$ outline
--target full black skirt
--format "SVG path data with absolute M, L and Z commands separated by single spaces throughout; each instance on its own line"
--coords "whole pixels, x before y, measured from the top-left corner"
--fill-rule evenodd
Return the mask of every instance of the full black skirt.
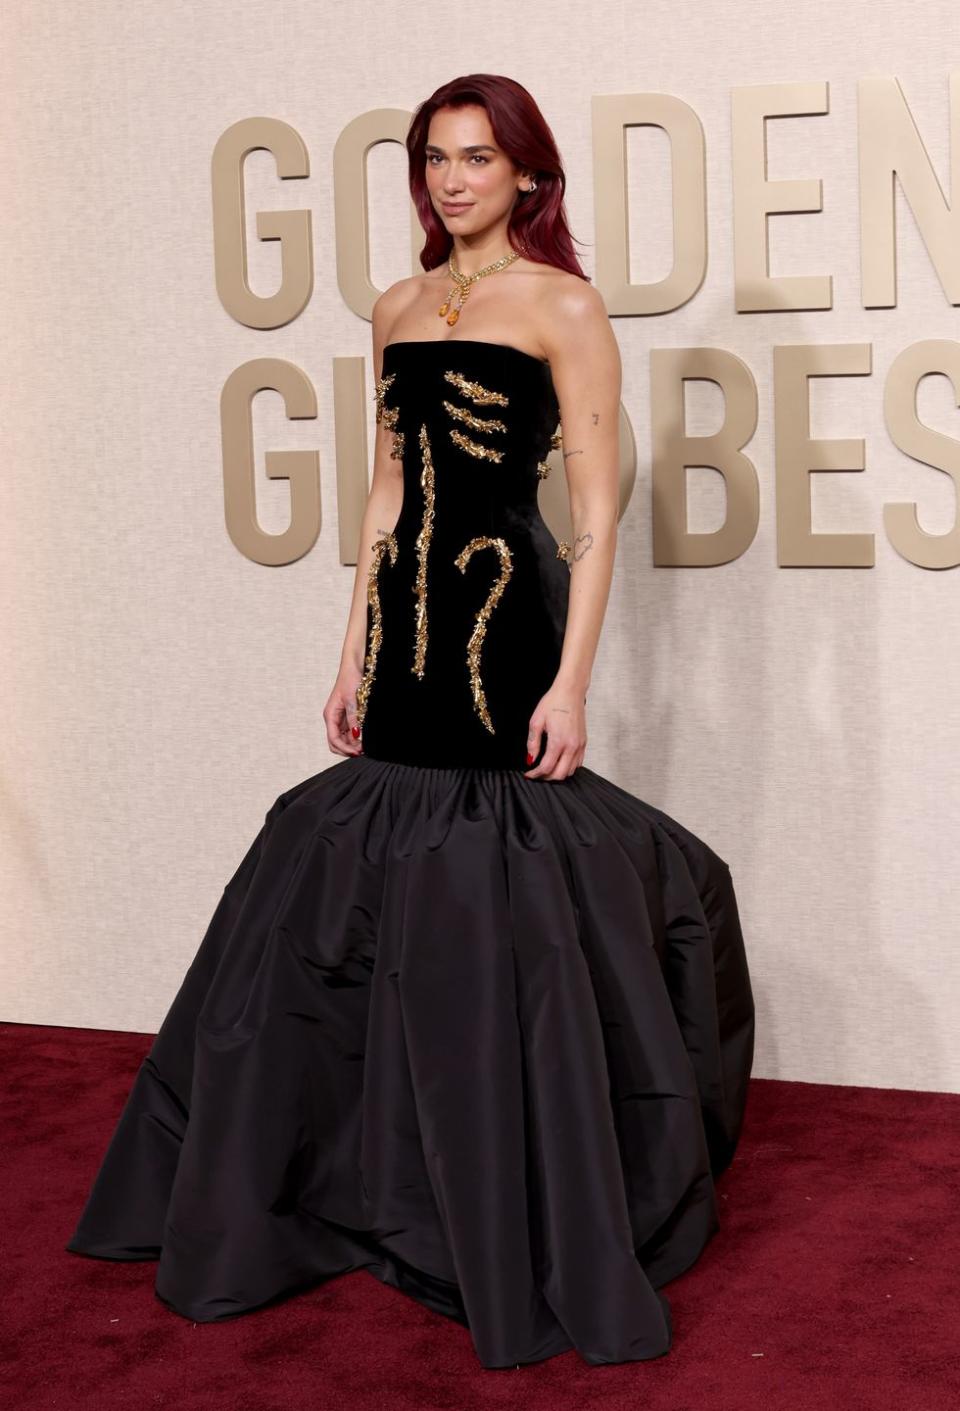
M 155 1293 L 177 1313 L 202 1322 L 238 1315 L 358 1267 L 468 1327 L 480 1362 L 490 1368 L 535 1361 L 574 1347 L 591 1364 L 659 1357 L 671 1344 L 670 1306 L 659 1288 L 693 1264 L 718 1226 L 714 1179 L 730 1163 L 739 1137 L 753 1052 L 754 1008 L 734 890 L 727 863 L 681 824 L 582 765 L 563 781 L 528 780 L 515 770 L 421 767 L 356 755 L 281 793 L 219 901 L 202 942 L 131 1090 L 68 1250 L 111 1259 L 159 1259 Z

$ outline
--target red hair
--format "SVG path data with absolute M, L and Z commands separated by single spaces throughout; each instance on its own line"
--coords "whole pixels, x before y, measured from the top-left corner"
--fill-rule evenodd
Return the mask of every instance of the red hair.
M 431 118 L 439 109 L 478 105 L 485 108 L 496 142 L 516 166 L 535 172 L 536 192 L 521 193 L 513 209 L 507 231 L 511 246 L 528 259 L 562 268 L 589 281 L 580 264 L 564 211 L 565 174 L 555 140 L 533 97 L 521 84 L 504 76 L 479 73 L 456 78 L 441 86 L 416 109 L 406 138 L 411 195 L 427 238 L 419 257 L 424 270 L 432 270 L 447 259 L 455 243 L 434 208 L 425 182 L 426 146 Z

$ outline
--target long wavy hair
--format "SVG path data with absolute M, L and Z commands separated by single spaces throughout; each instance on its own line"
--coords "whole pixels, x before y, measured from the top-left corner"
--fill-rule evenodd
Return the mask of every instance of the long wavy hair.
M 427 237 L 419 258 L 424 269 L 430 271 L 445 261 L 454 245 L 453 238 L 434 209 L 426 184 L 426 146 L 431 118 L 439 109 L 478 105 L 485 109 L 496 141 L 514 165 L 534 172 L 537 190 L 519 194 L 507 228 L 511 247 L 530 260 L 557 266 L 590 282 L 577 256 L 564 209 L 565 176 L 555 140 L 535 100 L 521 84 L 505 76 L 480 73 L 455 78 L 440 87 L 416 109 L 406 138 L 411 196 Z

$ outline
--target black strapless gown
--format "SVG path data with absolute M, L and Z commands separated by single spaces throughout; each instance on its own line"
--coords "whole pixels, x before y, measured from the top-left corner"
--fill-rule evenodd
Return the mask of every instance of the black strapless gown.
M 468 1328 L 481 1365 L 493 1368 L 540 1360 L 574 1347 L 589 1364 L 656 1358 L 671 1347 L 670 1306 L 659 1288 L 691 1266 L 719 1226 L 714 1180 L 730 1163 L 739 1137 L 753 1053 L 754 1004 L 729 866 L 688 828 L 584 766 L 560 782 L 524 779 L 528 718 L 558 669 L 570 572 L 537 507 L 537 490 L 559 422 L 549 364 L 512 347 L 461 338 L 388 344 L 376 398 L 404 467 L 404 504 L 394 531 L 381 534 L 369 575 L 366 673 L 359 692 L 365 754 L 341 760 L 279 794 L 219 901 L 202 942 L 133 1085 L 67 1250 L 114 1260 L 157 1259 L 156 1295 L 175 1312 L 204 1323 L 244 1313 L 359 1267 Z

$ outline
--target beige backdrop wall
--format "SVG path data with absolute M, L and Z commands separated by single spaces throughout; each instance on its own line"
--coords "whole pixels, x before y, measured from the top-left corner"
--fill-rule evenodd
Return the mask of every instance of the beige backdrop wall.
M 372 108 L 411 108 L 441 82 L 468 69 L 510 73 L 538 98 L 567 162 L 569 218 L 594 274 L 593 95 L 671 93 L 694 108 L 706 132 L 709 268 L 697 295 L 670 314 L 614 321 L 624 363 L 623 399 L 638 445 L 638 482 L 622 522 L 616 575 L 590 696 L 588 765 L 681 819 L 729 860 L 738 889 L 758 1004 L 758 1076 L 960 1091 L 956 860 L 960 850 L 960 576 L 907 563 L 883 533 L 883 503 L 917 499 L 927 532 L 945 533 L 957 513 L 951 480 L 895 448 L 883 420 L 883 381 L 895 355 L 919 338 L 957 339 L 960 322 L 933 269 L 909 207 L 898 192 L 897 307 L 864 310 L 859 291 L 857 80 L 879 74 L 899 80 L 949 200 L 949 72 L 957 66 L 955 6 L 936 0 L 921 12 L 871 3 L 677 4 L 490 3 L 459 13 L 375 4 L 40 4 L 18 0 L 3 7 L 3 115 L 2 572 L 5 655 L 2 738 L 3 1018 L 14 1021 L 155 1031 L 229 878 L 278 793 L 333 763 L 320 715 L 334 678 L 355 570 L 339 563 L 332 359 L 365 354 L 371 398 L 370 331 L 338 292 L 331 178 L 333 145 L 348 122 Z M 742 357 L 759 385 L 760 424 L 748 448 L 762 486 L 759 532 L 746 554 L 716 569 L 654 568 L 651 543 L 650 351 L 718 346 Z M 253 288 L 266 295 L 279 283 L 279 246 L 256 238 L 257 210 L 311 209 L 316 292 L 300 318 L 271 332 L 240 326 L 217 301 L 212 256 L 210 152 L 237 119 L 266 115 L 289 122 L 310 150 L 311 177 L 282 184 L 266 151 L 247 161 L 249 263 Z M 865 570 L 776 567 L 771 353 L 775 344 L 870 343 L 873 374 L 815 382 L 812 433 L 865 440 L 864 472 L 813 477 L 813 529 L 876 534 L 876 566 Z M 830 113 L 767 123 L 769 177 L 823 180 L 824 211 L 770 218 L 771 274 L 832 274 L 832 310 L 738 315 L 733 291 L 731 94 L 746 85 L 829 82 Z M 264 474 L 266 449 L 319 450 L 323 525 L 312 551 L 286 567 L 256 565 L 236 550 L 224 528 L 219 396 L 226 377 L 247 359 L 279 356 L 301 367 L 318 392 L 316 420 L 286 421 L 279 395 L 261 395 L 254 410 L 260 525 L 273 533 L 287 526 L 288 484 Z M 629 133 L 631 275 L 638 284 L 663 279 L 671 265 L 669 146 L 662 132 L 641 127 Z M 404 151 L 384 143 L 369 154 L 371 277 L 379 288 L 411 272 Z M 958 439 L 957 390 L 941 375 L 924 379 L 916 407 L 921 421 Z M 690 470 L 690 529 L 710 530 L 724 519 L 724 486 L 715 471 Z M 717 387 L 689 384 L 687 430 L 707 434 L 724 415 Z

